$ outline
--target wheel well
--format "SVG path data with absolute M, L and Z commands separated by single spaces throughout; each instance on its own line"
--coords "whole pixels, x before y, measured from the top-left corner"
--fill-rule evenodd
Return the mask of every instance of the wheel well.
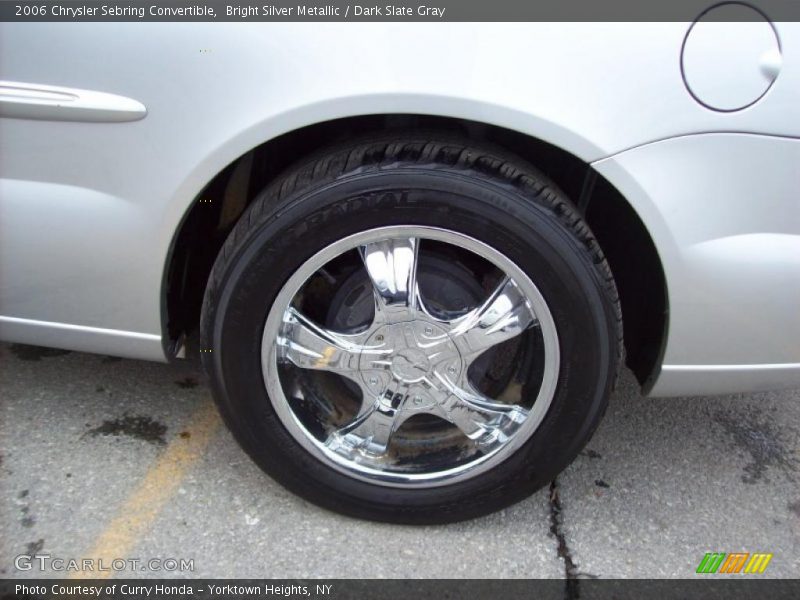
M 375 115 L 340 119 L 305 127 L 280 136 L 251 150 L 226 167 L 207 184 L 185 216 L 175 236 L 165 272 L 163 314 L 167 355 L 174 357 L 197 327 L 204 291 L 215 259 L 226 237 L 246 207 L 263 188 L 289 166 L 323 146 L 369 132 L 420 129 L 459 133 L 477 141 L 485 141 L 500 145 L 526 159 L 551 178 L 577 204 L 593 231 L 611 267 L 620 294 L 627 362 L 643 386 L 654 376 L 666 339 L 667 300 L 665 279 L 657 251 L 643 223 L 619 191 L 581 159 L 550 144 L 514 131 L 477 122 L 448 118 L 413 115 Z

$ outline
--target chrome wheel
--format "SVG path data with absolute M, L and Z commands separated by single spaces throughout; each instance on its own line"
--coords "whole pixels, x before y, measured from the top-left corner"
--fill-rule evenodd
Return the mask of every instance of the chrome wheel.
M 438 486 L 473 477 L 501 463 L 534 434 L 549 408 L 555 392 L 559 368 L 559 345 L 555 325 L 545 300 L 531 280 L 508 258 L 480 241 L 453 231 L 431 227 L 397 226 L 368 230 L 338 241 L 307 260 L 282 287 L 268 315 L 263 332 L 261 362 L 268 395 L 284 427 L 305 448 L 330 467 L 358 479 L 389 486 Z M 322 285 L 329 285 L 332 293 L 314 291 Z
M 410 524 L 447 523 L 480 516 L 513 504 L 545 486 L 578 455 L 600 422 L 613 386 L 621 352 L 621 311 L 613 276 L 590 229 L 567 197 L 537 169 L 504 150 L 452 135 L 393 131 L 340 143 L 303 160 L 267 184 L 242 215 L 217 258 L 204 296 L 201 322 L 202 357 L 218 406 L 239 444 L 267 475 L 311 503 L 355 517 Z

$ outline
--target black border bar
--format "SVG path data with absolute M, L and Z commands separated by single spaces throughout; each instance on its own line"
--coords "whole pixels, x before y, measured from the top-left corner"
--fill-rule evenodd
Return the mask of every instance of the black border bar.
M 327 580 L 213 579 L 176 579 L 168 580 L 126 579 L 84 580 L 30 579 L 0 579 L 0 595 L 1 599 L 94 600 L 214 600 L 225 598 L 233 600 L 262 600 L 269 598 L 324 600 L 346 600 L 355 599 L 376 600 L 412 599 L 419 600 L 506 600 L 617 599 L 657 598 L 667 600 L 688 600 L 768 598 L 772 600 L 795 599 L 800 597 L 800 580 L 764 579 L 760 576 L 727 576 L 699 575 L 691 579 L 663 580 L 632 579 L 628 580 L 594 579 L 546 580 L 401 580 L 353 580 L 331 579 Z
M 705 19 L 719 21 L 754 21 L 762 18 L 758 11 L 747 10 L 746 6 L 756 7 L 774 21 L 800 21 L 800 0 L 747 0 L 740 2 L 715 2 L 711 0 L 400 0 L 394 1 L 342 0 L 109 0 L 0 0 L 0 22 L 127 22 L 149 21 L 172 22 L 491 22 L 622 22 L 667 21 L 690 22 L 714 4 L 735 4 L 740 6 L 712 12 Z

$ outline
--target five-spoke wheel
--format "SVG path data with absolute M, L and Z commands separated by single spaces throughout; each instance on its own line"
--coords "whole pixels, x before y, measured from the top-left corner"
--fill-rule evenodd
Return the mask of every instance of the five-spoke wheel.
M 264 330 L 262 356 L 267 391 L 283 423 L 297 440 L 324 461 L 351 474 L 387 485 L 434 485 L 477 474 L 499 461 L 533 433 L 552 400 L 558 369 L 558 339 L 547 305 L 531 280 L 499 252 L 458 232 L 422 227 L 388 227 L 367 231 L 337 242 L 317 253 L 297 270 L 277 297 Z M 344 330 L 317 323 L 297 307 L 322 270 L 331 279 L 336 271 L 362 271 L 369 286 L 357 287 L 363 280 L 350 274 L 341 290 L 334 281 L 332 293 L 352 294 L 347 281 L 372 297 L 374 305 L 366 323 Z M 528 378 L 518 379 L 512 364 L 495 398 L 483 393 L 475 380 L 494 368 L 496 362 L 509 361 L 509 352 L 496 352 L 478 365 L 489 349 L 515 342 L 515 357 L 527 351 L 540 354 L 531 358 L 542 364 L 537 396 L 530 406 L 510 393 Z M 454 261 L 473 264 L 473 276 L 492 284 L 473 306 L 445 306 L 436 289 L 449 283 L 448 273 L 426 271 L 425 255 L 447 255 Z M 357 409 L 322 410 L 331 397 L 314 399 L 314 389 L 323 384 L 303 372 L 281 377 L 280 369 L 288 364 L 300 370 L 325 371 L 347 379 L 357 394 Z M 405 423 L 421 415 L 431 415 L 457 428 L 465 439 L 459 439 L 446 427 L 428 427 L 428 436 L 412 458 L 392 446 L 393 436 Z M 441 455 L 448 451 L 461 457 L 452 464 L 442 464 Z M 426 300 L 425 284 L 433 287 L 431 303 Z M 352 417 L 343 423 L 334 417 L 343 413 Z M 338 317 L 325 310 L 330 322 Z M 531 330 L 525 340 L 518 339 Z

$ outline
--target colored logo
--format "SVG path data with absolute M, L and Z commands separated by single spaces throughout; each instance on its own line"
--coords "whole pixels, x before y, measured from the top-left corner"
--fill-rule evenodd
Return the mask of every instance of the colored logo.
M 697 568 L 695 573 L 702 574 L 721 574 L 725 573 L 730 574 L 738 573 L 753 574 L 763 573 L 773 556 L 773 553 L 748 553 L 706 553 Z

